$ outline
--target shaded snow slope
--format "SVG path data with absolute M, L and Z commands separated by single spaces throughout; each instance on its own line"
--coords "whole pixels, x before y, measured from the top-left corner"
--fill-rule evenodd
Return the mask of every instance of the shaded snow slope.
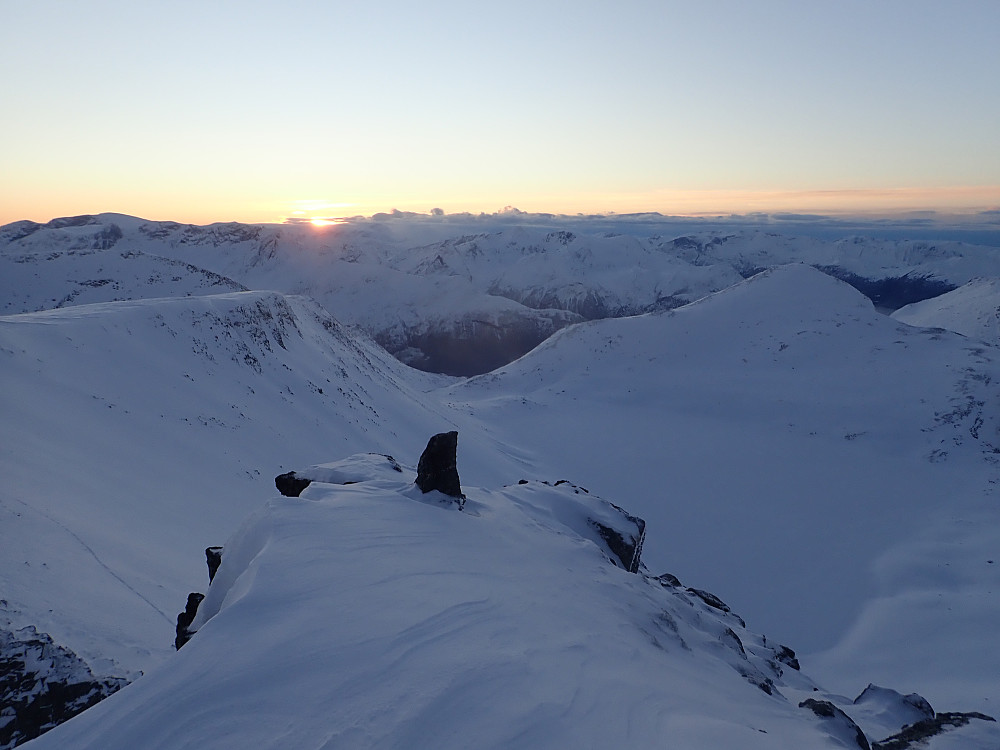
M 597 544 L 581 537 L 555 517 L 524 511 L 575 502 L 572 487 L 532 483 L 491 491 L 467 487 L 465 512 L 390 475 L 346 486 L 312 484 L 300 498 L 279 498 L 251 516 L 225 545 L 222 564 L 194 625 L 198 632 L 169 662 L 93 709 L 35 741 L 34 748 L 230 748 L 235 747 L 494 748 L 637 747 L 844 748 L 853 737 L 798 705 L 804 697 L 836 698 L 814 690 L 813 682 L 777 658 L 781 649 L 687 591 L 613 566 Z M 994 725 L 978 721 L 973 729 L 988 740 L 1000 738 Z
M 1000 344 L 1000 278 L 986 278 L 973 280 L 953 291 L 935 298 L 907 305 L 893 313 L 892 318 L 908 324 L 918 326 L 943 328 L 995 345 Z
M 198 557 L 206 546 L 220 543 L 283 468 L 322 458 L 337 446 L 382 451 L 403 442 L 417 450 L 428 434 L 455 426 L 446 413 L 424 395 L 438 380 L 405 368 L 372 343 L 345 330 L 312 302 L 267 292 L 246 292 L 215 296 L 99 304 L 0 318 L 0 473 L 5 478 L 0 500 L 0 563 L 3 611 L 15 629 L 31 624 L 83 658 L 98 676 L 129 677 L 159 660 L 169 651 L 180 597 L 205 578 Z M 505 460 L 495 455 L 476 463 L 490 439 L 474 431 L 466 441 L 471 479 L 480 469 L 491 482 Z
M 824 665 L 848 680 L 860 664 L 878 664 L 874 680 L 915 690 L 918 681 L 928 698 L 965 701 L 983 710 L 1000 699 L 994 677 L 1000 672 L 990 624 L 999 617 L 997 551 L 1000 523 L 996 502 L 1000 365 L 989 348 L 950 333 L 904 326 L 874 311 L 870 302 L 850 287 L 803 265 L 779 268 L 674 312 L 581 325 L 562 331 L 533 352 L 503 369 L 451 387 L 453 402 L 500 426 L 506 439 L 539 456 L 539 464 L 607 496 L 614 496 L 660 531 L 647 540 L 644 558 L 654 571 L 668 570 L 718 594 L 764 631 L 810 652 L 832 647 L 852 627 L 854 646 L 842 649 Z M 919 678 L 934 673 L 931 687 Z M 845 684 L 845 693 L 864 686 Z

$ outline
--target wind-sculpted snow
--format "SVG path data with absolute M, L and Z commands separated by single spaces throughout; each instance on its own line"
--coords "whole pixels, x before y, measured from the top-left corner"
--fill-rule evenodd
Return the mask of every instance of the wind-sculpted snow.
M 568 485 L 517 484 L 495 491 L 470 488 L 464 511 L 442 496 L 436 500 L 380 464 L 370 477 L 345 486 L 313 482 L 299 498 L 281 498 L 254 512 L 225 544 L 222 563 L 193 624 L 194 637 L 169 662 L 89 712 L 35 742 L 37 748 L 130 748 L 333 747 L 539 748 L 635 746 L 701 748 L 843 747 L 834 728 L 798 706 L 803 697 L 837 701 L 850 709 L 850 701 L 821 691 L 809 678 L 787 665 L 787 651 L 680 587 L 614 567 L 600 543 L 576 533 L 574 502 L 585 515 L 601 501 Z M 340 472 L 359 478 L 373 462 L 366 456 L 337 464 Z M 1000 733 L 979 719 L 971 729 L 989 740 Z M 880 708 L 898 694 L 883 690 Z

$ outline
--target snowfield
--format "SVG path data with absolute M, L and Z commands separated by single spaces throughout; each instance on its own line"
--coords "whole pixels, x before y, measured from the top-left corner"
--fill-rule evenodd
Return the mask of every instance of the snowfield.
M 11 314 L 0 317 L 0 644 L 19 677 L 0 678 L 0 747 L 23 740 L 12 718 L 47 685 L 85 680 L 126 688 L 35 741 L 30 747 L 509 747 L 596 747 L 623 740 L 640 747 L 856 747 L 854 722 L 874 742 L 926 717 L 904 696 L 918 692 L 937 710 L 998 715 L 1000 658 L 994 644 L 1000 609 L 1000 365 L 990 324 L 1000 251 L 958 243 L 852 239 L 837 242 L 724 228 L 657 236 L 532 217 L 484 227 L 472 219 L 358 221 L 318 233 L 310 227 L 190 226 L 109 215 L 0 227 L 0 301 Z M 459 430 L 458 465 L 468 500 L 465 510 L 415 489 L 412 469 L 430 435 Z M 616 567 L 588 519 L 614 514 L 600 497 L 645 520 L 644 566 L 636 576 Z M 975 719 L 929 740 L 931 748 L 980 748 L 1000 745 L 995 723 Z M 439 362 L 499 355 L 508 364 L 471 379 L 421 372 L 398 361 Z M 192 591 L 206 592 L 190 643 L 173 652 L 175 618 Z M 275 499 L 275 475 L 332 460 L 310 470 L 314 483 L 298 498 Z M 207 589 L 204 549 L 224 544 L 222 568 Z M 800 702 L 827 701 L 851 717 L 822 718 Z M 884 315 L 910 296 L 955 291 Z M 392 454 L 405 472 L 389 472 L 369 454 Z M 794 649 L 803 670 L 792 669 L 779 643 Z M 372 337 L 397 347 L 393 358 Z

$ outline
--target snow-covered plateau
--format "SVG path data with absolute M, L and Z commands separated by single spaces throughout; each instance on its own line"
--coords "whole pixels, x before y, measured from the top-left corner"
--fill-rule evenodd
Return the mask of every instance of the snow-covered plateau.
M 0 227 L 0 634 L 0 747 L 12 747 L 105 695 L 114 694 L 29 744 L 38 748 L 335 747 L 604 747 L 620 741 L 639 747 L 998 747 L 1000 688 L 996 625 L 1000 620 L 1000 371 L 996 335 L 1000 249 L 945 241 L 826 239 L 727 226 L 684 228 L 526 216 L 498 219 L 431 217 L 358 220 L 330 227 L 225 224 L 199 227 L 108 214 Z M 414 485 L 417 461 L 431 434 L 457 430 L 464 508 Z M 631 574 L 599 527 L 620 515 L 644 520 L 643 566 Z M 174 651 L 175 628 L 190 592 L 205 592 L 184 648 Z M 277 497 L 274 478 L 291 470 L 313 481 L 298 498 Z M 222 565 L 208 587 L 204 550 L 222 545 Z

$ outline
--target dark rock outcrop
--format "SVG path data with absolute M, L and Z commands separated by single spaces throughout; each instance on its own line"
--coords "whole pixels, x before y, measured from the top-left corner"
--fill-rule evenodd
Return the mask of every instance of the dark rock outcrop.
M 189 629 L 197 613 L 198 607 L 205 597 L 202 593 L 194 592 L 188 595 L 185 610 L 178 614 L 176 628 L 175 649 L 179 650 L 182 646 L 188 642 L 195 632 Z
M 799 707 L 809 709 L 822 719 L 824 719 L 830 734 L 843 740 L 855 742 L 861 750 L 872 750 L 869 741 L 858 725 L 841 709 L 829 701 L 812 699 L 810 698 L 800 703 Z
M 906 305 L 939 296 L 956 289 L 956 285 L 925 275 L 909 273 L 897 277 L 869 278 L 857 275 L 838 266 L 816 266 L 817 269 L 852 286 L 866 296 L 878 307 L 896 310 Z
M 631 515 L 617 505 L 609 504 L 622 514 L 624 523 L 631 528 L 623 533 L 620 529 L 613 528 L 593 519 L 589 519 L 589 523 L 595 528 L 609 549 L 621 563 L 623 568 L 632 573 L 638 573 L 641 560 L 641 553 L 644 540 L 646 523 L 643 519 Z
M 54 643 L 49 635 L 30 626 L 12 631 L 0 628 L 0 748 L 11 748 L 37 737 L 114 693 L 127 683 L 127 679 L 114 677 L 98 678 L 93 675 L 88 665 L 72 651 Z
M 795 670 L 800 670 L 800 664 L 797 659 L 795 652 L 790 648 L 780 644 L 775 650 L 775 656 L 776 660 Z
M 675 588 L 683 587 L 681 581 L 674 575 L 670 573 L 665 573 L 655 578 L 660 584 L 661 586 Z
M 740 622 L 741 626 L 745 627 L 745 621 L 740 616 L 733 613 L 730 607 L 718 597 L 710 592 L 699 589 L 688 587 L 687 591 L 696 596 L 709 606 L 722 612 L 732 615 L 736 620 Z
M 207 547 L 205 551 L 208 569 L 209 583 L 213 582 L 216 572 L 221 564 L 222 558 L 223 547 L 219 546 Z
M 293 471 L 276 476 L 274 481 L 277 489 L 283 496 L 290 497 L 299 497 L 304 490 L 311 482 L 310 480 L 298 478 L 295 472 Z
M 872 745 L 872 750 L 904 750 L 923 746 L 928 738 L 935 736 L 951 728 L 955 728 L 967 725 L 971 720 L 996 721 L 993 717 L 976 712 L 964 713 L 949 712 L 938 714 L 932 718 L 924 719 L 906 727 L 900 732 Z
M 425 493 L 436 490 L 457 500 L 460 506 L 465 503 L 465 496 L 462 492 L 457 467 L 457 451 L 458 431 L 451 431 L 446 433 L 440 433 L 431 437 L 418 462 L 416 484 Z

